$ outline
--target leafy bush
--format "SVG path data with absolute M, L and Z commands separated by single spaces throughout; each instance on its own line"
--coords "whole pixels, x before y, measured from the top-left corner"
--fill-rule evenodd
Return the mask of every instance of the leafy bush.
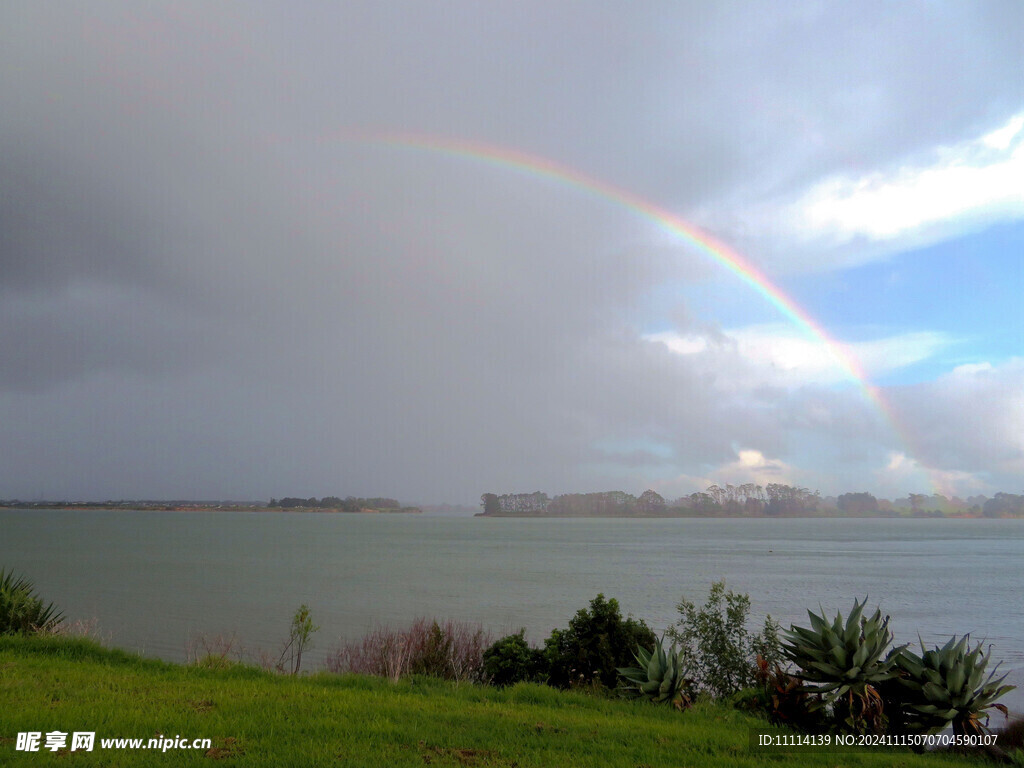
M 480 626 L 448 620 L 442 623 L 436 621 L 419 618 L 406 630 L 378 627 L 358 641 L 346 643 L 328 656 L 325 663 L 329 671 L 336 673 L 350 672 L 383 676 L 396 681 L 402 677 L 414 674 L 428 675 L 450 680 L 480 682 L 483 678 L 483 652 L 490 642 L 490 636 Z
M 778 635 L 779 625 L 768 615 L 761 633 L 753 635 L 746 629 L 750 605 L 749 596 L 726 590 L 724 580 L 712 584 L 707 602 L 700 608 L 684 598 L 676 605 L 681 617 L 677 624 L 668 630 L 668 635 L 684 649 L 697 686 L 715 698 L 725 698 L 755 684 L 757 677 L 757 658 L 759 654 L 770 666 L 781 660 L 781 647 Z
M 617 601 L 598 594 L 590 603 L 589 609 L 580 609 L 571 620 L 567 629 L 555 629 L 545 642 L 544 655 L 548 666 L 549 684 L 561 688 L 576 687 L 615 688 L 618 678 L 618 668 L 628 666 L 633 662 L 633 652 L 638 647 L 653 647 L 657 637 L 644 622 L 630 617 L 623 619 Z
M 503 637 L 490 646 L 483 654 L 483 665 L 485 678 L 492 684 L 500 687 L 509 686 L 519 682 L 542 681 L 546 676 L 546 665 L 543 651 L 530 646 L 525 638 L 525 628 L 517 633 Z
M 64 618 L 52 603 L 46 605 L 34 592 L 34 587 L 28 580 L 22 577 L 15 578 L 13 571 L 7 572 L 0 569 L 0 635 L 11 634 L 29 635 L 52 631 Z

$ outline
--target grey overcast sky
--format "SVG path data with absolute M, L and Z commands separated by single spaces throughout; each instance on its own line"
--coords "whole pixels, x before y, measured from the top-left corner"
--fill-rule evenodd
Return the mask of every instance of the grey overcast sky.
M 1021 492 L 1024 485 L 1024 6 L 1018 2 L 547 2 L 63 3 L 11 0 L 0 6 L 0 498 L 265 498 L 284 495 L 389 495 L 410 502 L 474 503 L 483 491 L 656 490 L 672 498 L 718 482 L 786 482 L 834 492 L 869 490 L 877 494 Z M 649 217 L 577 181 L 584 176 L 624 191 L 712 235 L 755 266 L 820 332 L 809 332 L 737 275 Z M 503 152 L 539 158 L 522 164 L 492 161 Z M 561 178 L 536 171 L 542 159 L 566 169 Z M 441 146 L 492 148 L 449 153 Z

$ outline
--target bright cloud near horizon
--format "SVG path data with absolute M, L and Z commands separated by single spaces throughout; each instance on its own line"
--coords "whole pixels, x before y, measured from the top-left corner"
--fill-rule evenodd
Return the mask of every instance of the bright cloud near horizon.
M 787 482 L 833 493 L 1020 493 L 1024 487 L 1024 304 L 1024 12 L 1017 3 L 680 3 L 665 5 L 278 3 L 109 3 L 82 9 L 18 0 L 0 10 L 0 469 L 0 498 L 125 498 L 266 499 L 272 496 L 388 495 L 410 503 L 474 503 L 484 491 L 656 490 L 674 498 L 714 483 Z M 733 272 L 635 210 L 575 183 L 478 157 L 360 136 L 430 135 L 452 146 L 485 146 L 539 158 L 620 189 L 703 229 L 759 270 L 813 324 L 799 327 Z

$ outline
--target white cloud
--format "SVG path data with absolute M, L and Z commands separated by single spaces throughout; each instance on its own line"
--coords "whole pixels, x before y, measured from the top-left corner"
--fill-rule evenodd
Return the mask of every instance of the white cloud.
M 963 139 L 930 145 L 923 143 L 896 158 L 872 165 L 863 151 L 851 153 L 854 169 L 808 173 L 801 185 L 752 192 L 740 192 L 724 202 L 692 209 L 688 215 L 706 229 L 712 231 L 774 275 L 786 273 L 841 269 L 876 261 L 895 253 L 979 231 L 995 224 L 1024 219 L 1024 111 Z
M 646 335 L 647 340 L 664 344 L 669 350 L 679 355 L 718 354 L 735 354 L 751 365 L 757 379 L 751 383 L 784 386 L 802 386 L 810 384 L 836 384 L 849 380 L 849 374 L 840 364 L 833 349 L 820 340 L 806 337 L 792 327 L 782 324 L 760 324 L 728 330 L 724 333 L 734 344 L 725 345 L 698 334 L 683 335 L 673 332 L 664 332 Z M 870 380 L 892 371 L 907 367 L 932 357 L 952 341 L 948 336 L 938 332 L 925 331 L 904 333 L 872 340 L 843 344 L 846 353 L 859 363 Z
M 994 370 L 992 364 L 987 362 L 972 364 L 965 364 L 957 366 L 950 372 L 950 376 L 959 377 L 971 376 L 975 374 Z
M 650 334 L 644 336 L 647 340 L 664 344 L 669 350 L 677 354 L 684 355 L 694 354 L 705 351 L 709 345 L 707 338 L 701 335 L 689 335 L 685 336 L 669 331 Z
M 884 241 L 900 238 L 928 241 L 955 231 L 970 230 L 999 221 L 1024 217 L 1024 114 L 1018 114 L 998 128 L 976 139 L 938 149 L 925 161 L 859 176 L 846 175 L 830 177 L 813 186 L 790 207 L 788 220 L 796 235 L 802 239 L 831 241 L 837 244 L 861 238 L 871 241 Z
M 760 450 L 748 448 L 738 450 L 736 460 L 720 467 L 713 472 L 712 476 L 720 483 L 729 483 L 734 484 L 753 483 L 764 486 L 771 483 L 779 483 L 790 484 L 794 482 L 792 478 L 793 468 L 781 460 L 766 457 Z
M 983 136 L 981 140 L 983 144 L 994 149 L 1003 151 L 1008 150 L 1024 128 L 1024 113 L 1013 117 L 1003 126 Z

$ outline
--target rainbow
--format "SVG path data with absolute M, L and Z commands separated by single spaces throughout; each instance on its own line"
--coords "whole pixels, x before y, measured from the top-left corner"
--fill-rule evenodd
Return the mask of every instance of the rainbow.
M 370 133 L 342 136 L 343 140 L 421 150 L 468 159 L 554 181 L 620 206 L 648 220 L 727 270 L 752 289 L 809 338 L 822 344 L 836 364 L 859 390 L 867 402 L 876 410 L 907 449 L 907 455 L 912 457 L 911 442 L 878 387 L 872 384 L 859 362 L 840 341 L 830 336 L 820 324 L 777 286 L 755 265 L 720 240 L 658 205 L 615 185 L 549 159 L 516 149 L 468 140 L 413 133 Z M 938 473 L 918 462 L 928 477 L 933 493 L 947 485 Z

